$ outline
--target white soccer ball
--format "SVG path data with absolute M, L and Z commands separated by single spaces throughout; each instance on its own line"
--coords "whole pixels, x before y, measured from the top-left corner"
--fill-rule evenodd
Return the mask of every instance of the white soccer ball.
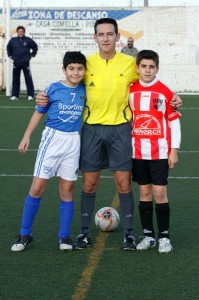
M 95 217 L 95 223 L 98 228 L 103 231 L 111 231 L 117 228 L 119 224 L 120 220 L 119 214 L 118 213 L 114 208 L 110 207 L 104 207 L 100 209 L 99 209 L 96 214 Z

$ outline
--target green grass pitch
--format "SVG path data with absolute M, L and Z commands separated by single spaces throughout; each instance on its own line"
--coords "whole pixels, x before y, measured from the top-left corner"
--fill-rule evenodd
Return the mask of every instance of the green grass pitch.
M 199 138 L 198 134 L 199 96 L 181 96 L 183 100 L 181 124 L 182 132 L 182 142 L 179 154 L 179 163 L 174 169 L 170 171 L 168 193 L 171 209 L 171 222 L 170 229 L 171 239 L 174 250 L 170 255 L 160 255 L 156 248 L 143 252 L 121 251 L 123 232 L 122 222 L 114 233 L 100 233 L 92 220 L 91 234 L 93 246 L 85 250 L 68 252 L 61 252 L 58 248 L 57 234 L 59 225 L 59 209 L 58 178 L 50 180 L 46 191 L 43 197 L 38 215 L 36 217 L 33 230 L 34 242 L 22 253 L 11 253 L 10 248 L 19 231 L 24 200 L 28 192 L 31 183 L 35 157 L 43 126 L 43 122 L 34 133 L 31 142 L 30 149 L 24 157 L 16 151 L 30 117 L 34 110 L 35 103 L 22 98 L 18 101 L 10 101 L 8 97 L 0 94 L 0 195 L 1 205 L 0 216 L 1 240 L 0 245 L 1 251 L 0 260 L 0 300 L 7 300 L 77 300 L 82 299 L 91 300 L 95 299 L 116 300 L 199 300 L 199 261 L 198 257 L 199 249 L 198 233 L 199 205 Z M 106 169 L 103 173 L 98 190 L 95 211 L 104 206 L 110 206 L 116 194 L 112 173 Z M 75 186 L 75 215 L 72 227 L 72 239 L 79 233 L 79 211 L 82 180 L 81 175 Z M 138 213 L 138 185 L 132 184 L 135 196 L 135 234 L 137 242 L 142 234 Z

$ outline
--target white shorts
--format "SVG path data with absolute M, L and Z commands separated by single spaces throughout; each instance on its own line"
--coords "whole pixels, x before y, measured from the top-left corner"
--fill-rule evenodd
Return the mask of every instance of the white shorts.
M 52 129 L 53 128 L 46 127 L 43 132 L 37 155 L 34 170 L 34 176 L 41 178 L 48 179 L 56 175 L 66 180 L 73 181 L 77 180 L 77 176 L 79 167 L 80 145 L 80 136 L 78 132 L 64 132 Z

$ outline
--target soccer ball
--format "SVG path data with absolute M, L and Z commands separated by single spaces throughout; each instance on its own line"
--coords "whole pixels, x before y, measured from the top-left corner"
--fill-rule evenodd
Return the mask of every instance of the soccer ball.
M 119 214 L 118 213 L 114 208 L 110 207 L 104 207 L 100 209 L 99 209 L 96 214 L 95 217 L 95 223 L 98 228 L 103 231 L 111 231 L 117 228 L 119 224 L 120 220 Z

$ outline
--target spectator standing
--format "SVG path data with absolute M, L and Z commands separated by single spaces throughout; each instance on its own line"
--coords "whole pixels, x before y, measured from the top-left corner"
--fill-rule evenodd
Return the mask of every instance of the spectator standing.
M 134 39 L 131 37 L 129 37 L 127 42 L 127 46 L 123 47 L 121 51 L 121 53 L 123 53 L 134 57 L 135 59 L 136 57 L 138 52 L 137 48 L 134 47 Z
M 27 94 L 28 100 L 33 100 L 34 96 L 34 88 L 31 71 L 30 68 L 30 62 L 31 58 L 36 56 L 38 49 L 38 47 L 34 40 L 33 40 L 29 37 L 25 36 L 25 28 L 22 26 L 18 26 L 16 30 L 17 32 L 17 37 L 13 37 L 8 43 L 7 47 L 7 51 L 8 57 L 12 59 L 13 61 L 13 68 L 12 91 L 12 96 L 9 100 L 19 100 L 20 84 L 20 80 L 21 70 L 23 70 L 26 85 L 27 89 Z

